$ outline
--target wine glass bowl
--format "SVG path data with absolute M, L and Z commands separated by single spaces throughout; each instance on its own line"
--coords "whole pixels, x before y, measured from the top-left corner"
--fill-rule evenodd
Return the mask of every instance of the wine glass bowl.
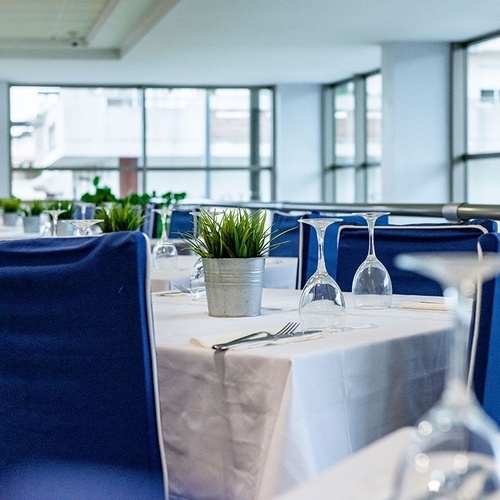
M 299 222 L 308 224 L 315 229 L 318 242 L 318 257 L 317 268 L 313 275 L 309 278 L 303 288 L 299 303 L 299 314 L 302 327 L 305 330 L 319 329 L 325 331 L 342 331 L 346 309 L 344 296 L 339 286 L 333 278 L 327 271 L 324 256 L 324 238 L 327 227 L 333 223 L 341 221 L 341 219 L 329 218 L 312 218 L 310 219 L 300 219 Z
M 105 221 L 102 219 L 71 219 L 63 221 L 72 225 L 77 229 L 79 236 L 85 236 L 89 235 L 91 227 Z
M 356 214 L 361 216 L 367 221 L 369 242 L 368 245 L 368 254 L 366 258 L 358 268 L 354 276 L 352 285 L 353 301 L 354 307 L 358 309 L 382 309 L 391 307 L 392 297 L 392 284 L 390 276 L 387 270 L 380 260 L 375 256 L 374 231 L 375 222 L 381 215 L 388 215 L 388 212 L 367 212 L 369 213 Z
M 472 388 L 467 386 L 468 368 L 468 351 L 471 319 L 470 302 L 474 297 L 477 286 L 500 272 L 500 255 L 486 253 L 479 260 L 476 253 L 431 253 L 406 254 L 396 257 L 396 264 L 403 269 L 418 272 L 439 282 L 444 290 L 445 302 L 454 315 L 454 327 L 451 333 L 451 343 L 445 387 L 440 400 L 421 418 L 412 434 L 411 439 L 397 473 L 395 484 L 395 499 L 481 499 L 500 498 L 500 434 L 496 425 L 483 410 L 475 397 Z
M 51 215 L 52 221 L 52 236 L 55 237 L 57 236 L 57 231 L 58 217 L 63 213 L 67 212 L 67 210 L 63 209 L 49 209 L 43 211 Z

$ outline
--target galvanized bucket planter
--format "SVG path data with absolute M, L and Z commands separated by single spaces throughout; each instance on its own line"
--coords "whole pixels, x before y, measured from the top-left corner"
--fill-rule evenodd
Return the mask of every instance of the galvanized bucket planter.
M 203 258 L 204 275 L 209 316 L 220 317 L 240 317 L 257 316 L 261 314 L 261 306 L 265 260 L 263 256 L 256 258 L 225 258 L 215 259 Z

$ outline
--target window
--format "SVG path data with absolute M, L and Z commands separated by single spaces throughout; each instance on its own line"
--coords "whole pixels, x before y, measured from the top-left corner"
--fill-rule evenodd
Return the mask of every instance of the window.
M 10 86 L 11 130 L 11 171 L 12 193 L 23 199 L 45 198 L 78 199 L 86 192 L 93 189 L 92 180 L 96 175 L 121 198 L 130 192 L 147 192 L 186 191 L 189 198 L 219 198 L 244 201 L 253 200 L 270 201 L 275 188 L 271 184 L 274 178 L 273 89 L 266 88 L 68 87 Z
M 349 80 L 330 85 L 324 89 L 324 136 L 323 140 L 324 176 L 324 201 L 343 203 L 366 202 L 376 202 L 381 200 L 381 133 L 382 111 L 382 78 L 379 71 L 365 75 L 361 75 Z
M 453 201 L 483 204 L 497 204 L 500 187 L 500 37 L 497 36 L 454 44 L 453 51 L 454 72 L 453 87 L 454 102 L 453 131 L 453 144 L 452 197 Z M 466 112 L 460 113 L 462 107 Z

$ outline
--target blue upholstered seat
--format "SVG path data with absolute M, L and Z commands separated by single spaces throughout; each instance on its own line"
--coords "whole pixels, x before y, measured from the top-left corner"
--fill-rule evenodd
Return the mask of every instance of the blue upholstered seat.
M 187 210 L 174 209 L 172 212 L 168 235 L 170 239 L 171 238 L 177 239 L 181 237 L 181 235 L 187 233 L 191 233 L 195 230 L 194 225 L 194 219 L 193 210 L 185 209 Z
M 480 236 L 490 231 L 496 230 L 496 222 L 489 220 L 478 220 L 459 224 L 434 224 L 377 226 L 375 230 L 375 251 L 378 258 L 388 270 L 393 284 L 393 294 L 442 295 L 441 287 L 434 281 L 417 273 L 403 270 L 395 266 L 394 261 L 395 256 L 402 253 L 441 251 L 477 251 L 477 243 Z M 351 291 L 353 277 L 358 267 L 366 257 L 368 249 L 368 230 L 355 227 L 341 226 L 338 235 L 338 254 L 337 271 L 335 275 L 336 280 L 343 291 Z
M 167 496 L 165 463 L 162 448 L 157 394 L 155 352 L 150 309 L 148 268 L 149 250 L 147 240 L 141 232 L 117 232 L 98 237 L 78 238 L 44 238 L 0 242 L 0 486 L 7 472 L 26 464 L 60 463 L 69 468 L 77 466 L 127 471 L 148 478 L 144 485 L 144 498 L 163 498 Z
M 486 412 L 500 425 L 500 292 L 500 281 L 498 277 L 484 283 L 481 288 L 480 303 L 480 309 L 477 314 L 479 324 L 475 329 L 475 337 L 472 341 L 472 352 L 473 362 L 471 371 L 476 395 Z M 479 253 L 491 252 L 500 254 L 500 235 L 496 233 L 490 233 L 479 237 Z
M 270 249 L 269 256 L 276 257 L 299 257 L 300 226 L 299 220 L 307 214 L 294 214 L 278 211 L 274 211 L 272 216 L 271 227 L 271 236 L 278 235 L 284 231 L 287 232 L 273 239 L 273 244 L 278 244 L 277 246 Z

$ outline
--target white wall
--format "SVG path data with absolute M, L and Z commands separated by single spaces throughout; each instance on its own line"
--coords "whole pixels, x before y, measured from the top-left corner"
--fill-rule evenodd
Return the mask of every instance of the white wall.
M 277 200 L 293 202 L 317 202 L 321 200 L 321 85 L 305 84 L 289 84 L 276 86 L 276 156 Z
M 450 53 L 448 43 L 397 43 L 383 45 L 382 50 L 383 101 L 382 162 L 383 201 L 387 203 L 446 203 L 449 199 L 449 150 L 450 146 L 449 127 L 449 97 L 450 93 L 449 82 Z

